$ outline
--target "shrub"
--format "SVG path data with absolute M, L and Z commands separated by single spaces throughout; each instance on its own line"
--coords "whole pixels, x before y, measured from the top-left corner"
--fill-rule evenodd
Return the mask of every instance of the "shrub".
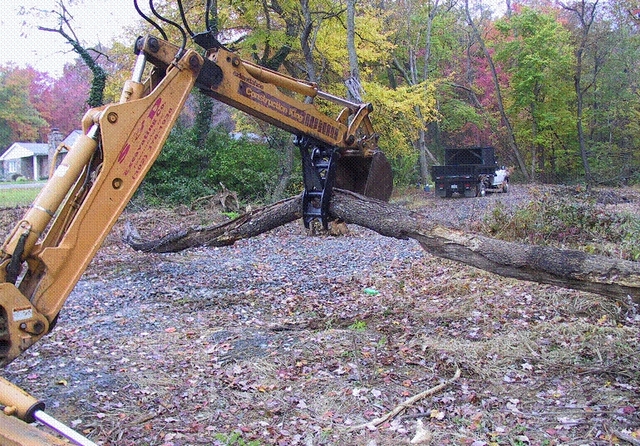
M 640 249 L 636 242 L 640 237 L 640 219 L 630 214 L 619 214 L 608 212 L 591 200 L 576 200 L 575 198 L 559 197 L 544 193 L 540 198 L 510 212 L 499 203 L 483 223 L 483 231 L 493 237 L 505 240 L 544 245 L 553 245 L 583 250 L 591 253 L 608 255 L 630 260 L 640 260 Z
M 264 144 L 250 141 L 242 138 L 237 140 L 227 137 L 222 145 L 218 147 L 206 176 L 208 182 L 214 184 L 223 183 L 228 189 L 236 192 L 240 199 L 259 201 L 263 201 L 270 196 L 277 182 L 278 176 L 278 156 L 276 152 Z M 220 138 L 215 134 L 213 138 Z
M 254 200 L 262 198 L 271 191 L 275 183 L 278 162 L 276 154 L 262 144 L 241 139 L 235 140 L 222 131 L 212 131 L 203 146 L 196 146 L 194 130 L 176 127 L 171 133 L 161 153 L 145 179 L 142 188 L 144 200 L 153 205 L 164 204 L 187 204 L 200 197 L 216 193 L 222 183 L 229 189 L 237 193 L 240 199 Z

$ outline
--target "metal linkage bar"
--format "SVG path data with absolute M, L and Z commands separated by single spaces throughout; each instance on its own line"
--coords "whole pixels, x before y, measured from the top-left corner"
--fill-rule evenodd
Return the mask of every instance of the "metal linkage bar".
M 315 219 L 319 219 L 326 230 L 328 226 L 329 216 L 329 206 L 333 188 L 335 182 L 337 161 L 340 156 L 339 152 L 334 148 L 327 148 L 321 146 L 311 139 L 303 138 L 297 142 L 300 149 L 303 167 L 303 175 L 305 190 L 303 196 L 303 220 L 305 227 L 309 228 L 310 223 Z
M 79 446 L 96 446 L 98 445 L 64 424 L 40 410 L 38 410 L 33 413 L 33 417 L 38 421 Z

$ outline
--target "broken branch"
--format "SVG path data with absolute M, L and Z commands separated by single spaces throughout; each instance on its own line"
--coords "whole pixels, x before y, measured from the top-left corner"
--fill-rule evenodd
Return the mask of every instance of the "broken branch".
M 626 302 L 631 298 L 636 304 L 640 303 L 640 263 L 602 256 L 592 255 L 579 251 L 501 241 L 477 234 L 467 233 L 438 224 L 425 215 L 404 208 L 346 191 L 334 189 L 330 206 L 330 216 L 345 222 L 365 227 L 385 236 L 401 239 L 414 239 L 430 254 L 476 267 L 502 276 L 559 286 L 598 294 Z M 143 240 L 129 225 L 124 241 L 135 249 L 147 252 L 174 252 L 197 246 L 228 246 L 241 239 L 249 238 L 301 218 L 302 198 L 298 195 L 243 215 L 232 221 L 218 226 L 183 230 L 154 241 Z
M 366 423 L 350 427 L 347 431 L 352 431 L 366 429 L 364 428 L 372 429 L 393 418 L 408 408 L 426 397 L 439 392 L 460 378 L 461 372 L 458 367 L 453 377 L 446 381 L 409 398 L 397 406 L 391 411 L 381 417 L 377 418 Z

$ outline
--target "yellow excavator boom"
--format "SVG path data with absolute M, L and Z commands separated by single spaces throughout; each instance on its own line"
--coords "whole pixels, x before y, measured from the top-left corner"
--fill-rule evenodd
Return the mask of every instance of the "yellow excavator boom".
M 0 247 L 0 364 L 7 365 L 54 328 L 64 303 L 159 154 L 187 99 L 194 87 L 212 97 L 294 134 L 302 155 L 305 186 L 304 213 L 305 225 L 318 218 L 326 225 L 332 187 L 339 187 L 384 200 L 390 197 L 392 181 L 390 165 L 378 147 L 378 139 L 370 120 L 371 104 L 357 104 L 320 91 L 315 84 L 290 77 L 243 60 L 208 36 L 204 55 L 153 36 L 137 39 L 135 47 L 137 59 L 132 78 L 124 84 L 120 102 L 89 110 L 82 120 L 83 133 L 72 146 L 36 199 Z M 0 416 L 0 444 L 60 444 L 27 424 L 37 419 L 78 444 L 92 444 L 90 440 L 74 437 L 43 412 L 44 404 L 2 379 L 0 383 L 0 404 L 5 410 Z M 341 105 L 342 110 L 335 119 L 322 113 L 313 102 L 316 97 Z M 148 76 L 142 80 L 149 65 Z

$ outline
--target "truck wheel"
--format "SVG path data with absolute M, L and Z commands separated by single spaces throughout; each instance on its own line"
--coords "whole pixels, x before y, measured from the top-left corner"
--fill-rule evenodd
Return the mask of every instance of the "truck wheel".
M 479 182 L 477 185 L 476 190 L 476 197 L 484 197 L 486 194 L 486 188 L 483 182 Z
M 509 184 L 508 180 L 505 180 L 503 183 L 502 188 L 502 192 L 504 193 L 508 193 L 509 188 Z

